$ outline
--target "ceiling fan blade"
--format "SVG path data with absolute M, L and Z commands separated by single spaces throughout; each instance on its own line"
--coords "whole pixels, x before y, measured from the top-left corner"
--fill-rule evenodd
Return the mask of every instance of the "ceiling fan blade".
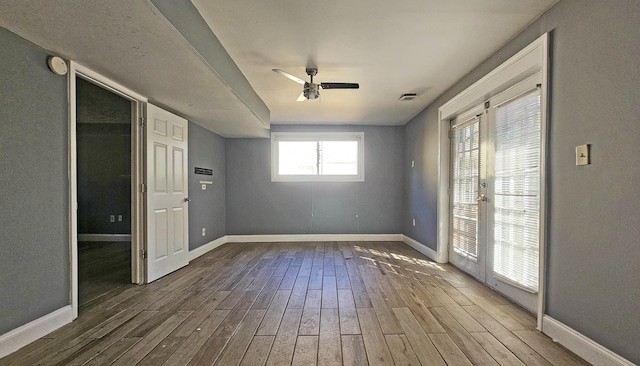
M 359 89 L 359 84 L 357 83 L 352 83 L 332 82 L 323 82 L 321 83 L 320 84 L 323 90 L 324 89 Z
M 304 90 L 297 99 L 296 101 L 301 102 L 301 101 L 305 101 L 307 99 L 304 95 Z
M 279 69 L 273 69 L 271 70 L 298 83 L 304 85 L 305 83 L 305 81 L 284 71 Z

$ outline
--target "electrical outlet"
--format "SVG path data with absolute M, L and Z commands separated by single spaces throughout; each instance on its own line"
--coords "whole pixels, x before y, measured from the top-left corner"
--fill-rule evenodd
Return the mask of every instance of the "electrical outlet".
M 118 215 L 118 221 L 121 222 L 123 221 L 123 215 Z
M 202 184 L 202 186 L 201 184 L 202 190 L 206 190 L 207 188 L 206 184 Z
M 110 215 L 110 222 L 113 223 L 115 222 L 115 215 Z
M 202 235 L 203 237 L 206 236 L 206 228 L 202 228 Z
M 412 218 L 412 226 L 416 227 L 414 226 L 416 226 L 416 222 L 415 218 Z

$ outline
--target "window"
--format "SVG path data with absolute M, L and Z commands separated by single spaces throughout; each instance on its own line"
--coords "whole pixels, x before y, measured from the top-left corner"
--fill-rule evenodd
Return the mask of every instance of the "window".
M 360 132 L 314 133 L 285 132 L 273 132 L 271 136 L 272 164 L 272 182 L 364 182 L 364 133 Z

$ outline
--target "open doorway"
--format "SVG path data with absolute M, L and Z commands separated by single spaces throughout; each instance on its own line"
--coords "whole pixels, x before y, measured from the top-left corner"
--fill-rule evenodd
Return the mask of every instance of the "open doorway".
M 117 280 L 117 286 L 122 285 L 126 288 L 130 284 L 141 284 L 145 282 L 145 236 L 146 226 L 144 220 L 144 175 L 143 115 L 146 98 L 111 80 L 71 60 L 69 72 L 69 172 L 70 186 L 69 195 L 70 279 L 71 284 L 70 299 L 73 320 L 78 317 L 80 301 L 79 281 L 110 272 Z M 87 170 L 93 168 L 117 171 L 108 185 L 85 177 Z M 103 208 L 93 209 L 91 201 L 83 202 L 86 198 L 79 198 L 82 189 L 103 186 L 97 194 Z M 114 294 L 107 286 L 92 289 L 83 288 L 83 302 Z M 118 141 L 113 147 L 91 152 L 92 156 L 86 163 L 83 156 L 88 150 L 77 145 L 89 140 L 88 148 L 106 144 L 106 140 Z M 109 249 L 119 253 L 120 263 L 106 263 L 112 256 Z M 99 251 L 99 256 L 85 255 L 88 251 Z M 94 280 L 110 283 L 115 278 Z M 119 274 L 113 274 L 114 270 L 111 265 L 117 266 Z M 80 263 L 79 256 L 90 257 Z M 116 159 L 114 155 L 124 152 L 121 157 Z M 117 199 L 120 203 L 114 206 L 112 201 Z M 123 274 L 129 275 L 128 282 Z M 94 258 L 99 263 L 91 263 Z M 87 218 L 78 216 L 87 214 Z M 129 257 L 125 255 L 129 248 Z M 129 202 L 127 206 L 121 202 Z
M 80 308 L 118 292 L 131 284 L 131 241 L 132 217 L 131 213 L 132 161 L 132 101 L 126 99 L 84 79 L 76 76 L 76 110 L 78 222 L 77 228 L 78 238 L 78 300 Z

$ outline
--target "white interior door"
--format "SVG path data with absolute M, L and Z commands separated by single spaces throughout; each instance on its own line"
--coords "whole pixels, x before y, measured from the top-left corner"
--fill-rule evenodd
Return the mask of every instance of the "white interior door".
M 151 282 L 188 264 L 188 178 L 187 173 L 188 163 L 188 124 L 187 120 L 147 103 L 146 113 L 147 119 L 146 135 L 147 207 L 147 282 Z

